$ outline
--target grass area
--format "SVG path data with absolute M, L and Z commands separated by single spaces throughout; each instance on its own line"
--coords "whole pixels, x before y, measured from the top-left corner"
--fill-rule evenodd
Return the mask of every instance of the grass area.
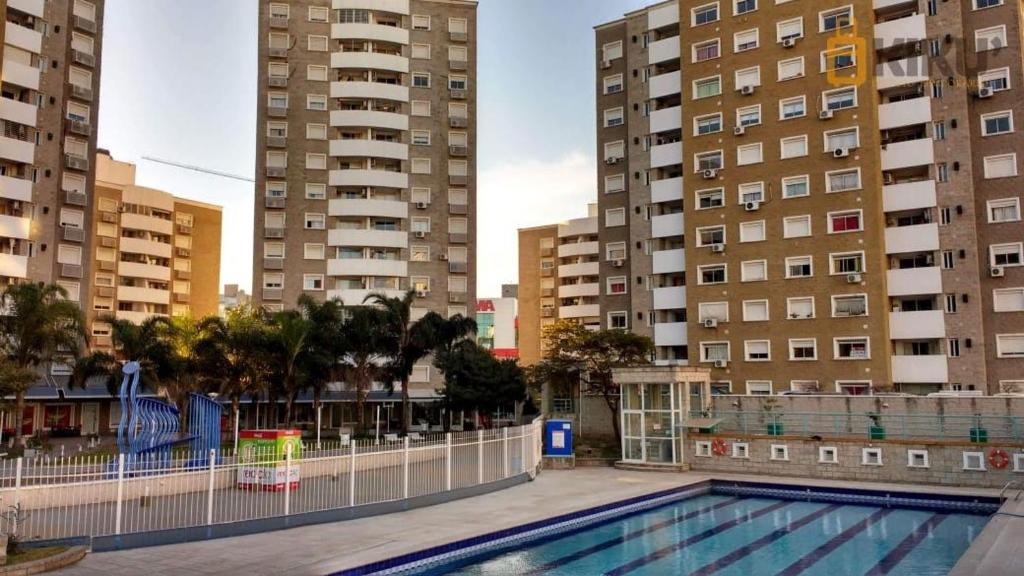
M 15 553 L 8 556 L 6 566 L 9 566 L 41 559 L 59 554 L 69 549 L 69 547 L 63 546 L 54 546 L 50 547 L 28 548 L 21 548 Z

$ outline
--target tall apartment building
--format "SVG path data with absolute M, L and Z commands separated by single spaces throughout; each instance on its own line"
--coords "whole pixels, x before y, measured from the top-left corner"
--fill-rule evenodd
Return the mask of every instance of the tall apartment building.
M 712 368 L 717 391 L 752 393 L 800 389 L 855 394 L 882 389 L 921 393 L 943 390 L 1024 391 L 1024 230 L 1017 187 L 1019 134 L 1012 118 L 1022 113 L 1013 89 L 1024 81 L 1021 47 L 1022 5 L 998 0 L 969 0 L 963 4 L 922 0 L 790 2 L 723 0 L 679 7 L 673 2 L 658 4 L 596 28 L 601 242 L 602 325 L 608 327 L 612 311 L 629 309 L 630 329 L 654 336 L 660 362 L 680 361 Z M 626 268 L 631 279 L 627 294 L 617 294 L 610 282 Z
M 476 175 L 476 1 L 466 0 L 295 0 L 275 2 L 260 1 L 260 19 L 257 193 L 255 215 L 254 300 L 271 309 L 294 307 L 300 295 L 340 299 L 347 304 L 361 304 L 369 293 L 398 296 L 415 289 L 419 313 L 432 310 L 446 316 L 471 314 L 475 305 Z M 425 364 L 412 375 L 415 383 L 437 380 Z
M 101 349 L 111 346 L 109 324 L 101 320 L 109 316 L 138 323 L 152 316 L 190 315 L 199 318 L 218 314 L 222 219 L 221 207 L 173 196 L 169 193 L 136 185 L 136 169 L 133 164 L 114 160 L 105 150 L 97 154 L 91 237 L 95 249 L 90 258 L 92 297 L 87 316 L 93 347 Z
M 2 43 L 3 78 L 0 98 L 0 283 L 24 281 L 57 282 L 66 288 L 72 300 L 89 302 L 89 254 L 92 247 L 87 231 L 91 225 L 92 190 L 95 168 L 90 160 L 95 153 L 98 106 L 104 1 L 70 0 L 66 2 L 45 2 L 41 0 L 8 0 L 0 5 L 6 23 Z

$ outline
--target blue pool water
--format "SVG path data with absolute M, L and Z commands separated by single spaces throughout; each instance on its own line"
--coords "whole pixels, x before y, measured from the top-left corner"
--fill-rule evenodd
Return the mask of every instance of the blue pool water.
M 815 575 L 904 575 L 921 576 L 946 575 L 988 521 L 987 516 L 844 504 L 708 495 L 685 500 L 678 503 L 490 557 L 436 567 L 416 574 L 420 576 L 461 575 L 499 576 L 567 575 L 693 575 L 778 576 Z

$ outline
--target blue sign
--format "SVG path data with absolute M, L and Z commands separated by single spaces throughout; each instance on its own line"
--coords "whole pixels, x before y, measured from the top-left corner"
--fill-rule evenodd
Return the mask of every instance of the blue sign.
M 572 428 L 573 422 L 570 420 L 547 420 L 545 423 L 545 456 L 550 457 L 571 457 L 573 454 L 573 435 Z

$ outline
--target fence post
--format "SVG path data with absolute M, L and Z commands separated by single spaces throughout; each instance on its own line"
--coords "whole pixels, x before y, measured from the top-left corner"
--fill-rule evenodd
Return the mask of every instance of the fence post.
M 215 474 L 216 449 L 209 449 L 209 467 L 208 490 L 207 513 L 207 525 L 212 525 L 213 521 Z
M 520 453 L 521 469 L 520 473 L 526 473 L 527 469 L 527 425 L 519 426 L 520 438 Z M 532 437 L 532 431 L 531 433 L 531 439 Z
M 285 463 L 285 484 L 284 488 L 285 492 L 284 499 L 284 515 L 287 516 L 290 514 L 290 475 L 292 460 L 292 444 L 286 444 Z
M 409 474 L 410 454 L 409 447 L 410 449 L 410 440 L 407 435 L 404 439 L 403 466 L 403 499 L 408 499 L 410 491 L 410 478 Z
M 477 453 L 478 469 L 478 474 L 477 476 L 478 484 L 483 484 L 484 472 L 484 449 L 483 451 L 484 433 L 483 429 L 479 429 L 478 432 Z
M 350 456 L 349 479 L 349 506 L 354 508 L 356 500 L 355 494 L 356 482 L 356 442 L 354 439 L 350 441 Z
M 14 504 L 15 510 L 18 510 L 20 502 L 20 490 L 22 483 L 23 457 L 18 457 L 16 461 L 16 472 L 14 496 Z M 18 524 L 18 514 L 12 514 L 12 534 L 18 534 L 19 527 Z
M 118 477 L 116 507 L 115 512 L 116 516 L 115 521 L 115 534 L 120 535 L 121 533 L 123 499 L 124 479 L 124 457 L 125 457 L 124 453 L 120 453 L 118 457 Z
M 452 491 L 452 433 L 448 432 L 446 435 L 445 462 L 445 481 L 446 491 Z
M 509 454 L 508 431 L 508 426 L 503 429 L 502 450 L 503 448 L 503 478 L 508 478 L 510 465 L 509 462 Z

